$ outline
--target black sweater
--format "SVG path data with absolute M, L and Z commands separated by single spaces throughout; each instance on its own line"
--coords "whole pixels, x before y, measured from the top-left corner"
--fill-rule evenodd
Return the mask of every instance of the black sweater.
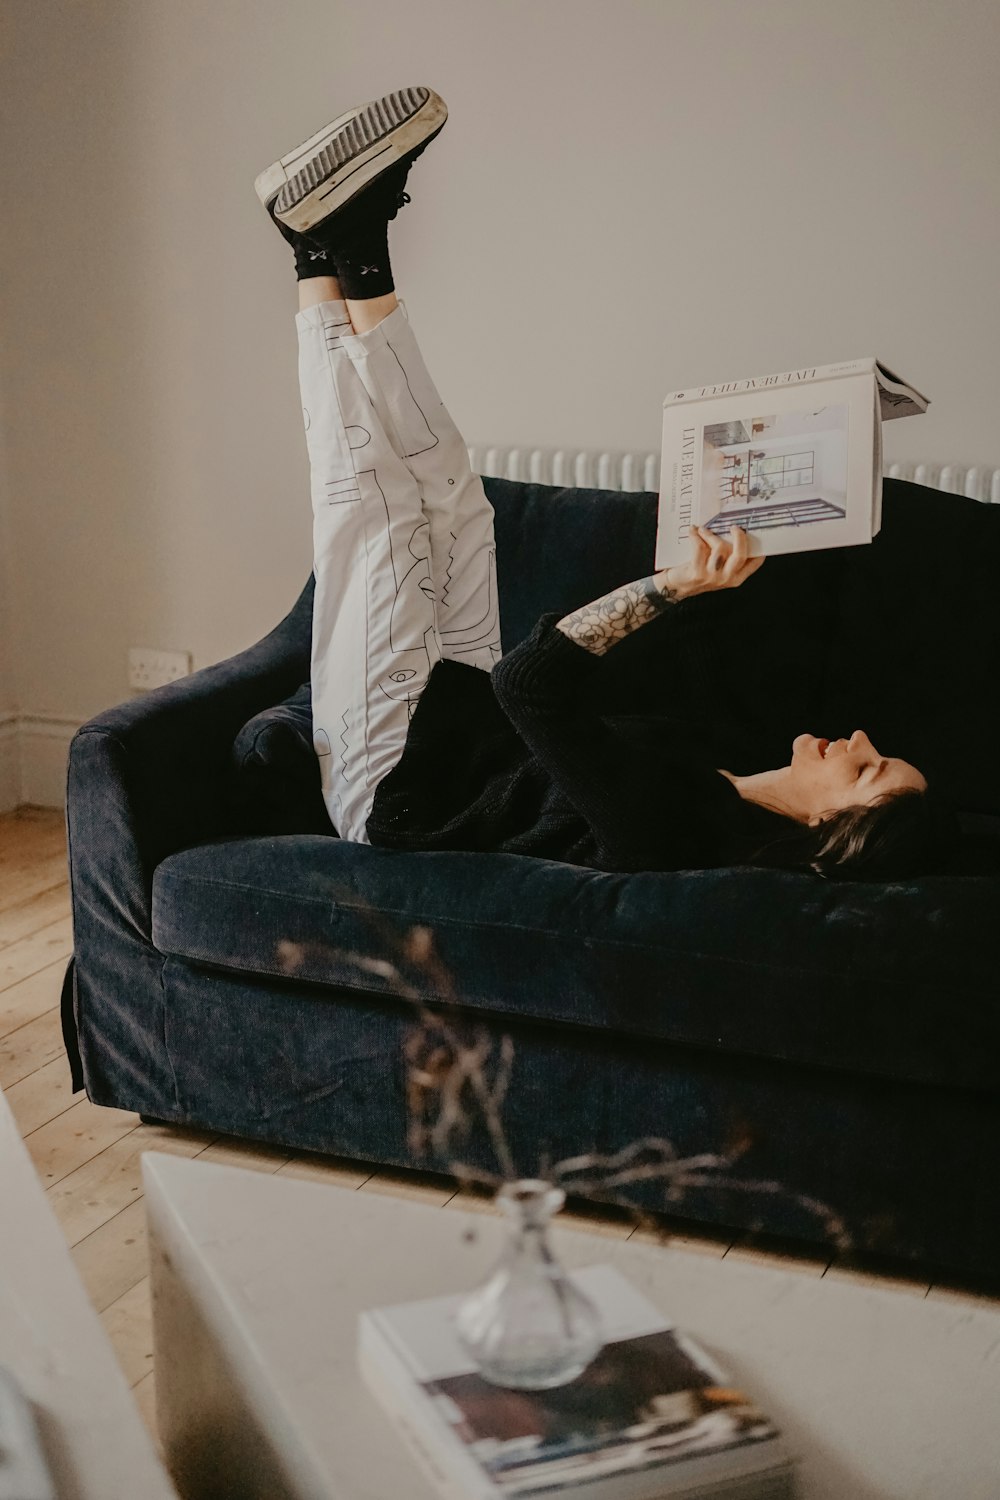
M 402 757 L 378 787 L 367 829 L 372 845 L 395 848 L 489 850 L 531 854 L 609 871 L 668 870 L 738 864 L 786 825 L 784 820 L 744 800 L 718 767 L 740 773 L 765 767 L 745 763 L 749 739 L 738 722 L 720 731 L 719 689 L 730 686 L 732 653 L 720 658 L 728 679 L 719 684 L 720 659 L 704 615 L 694 613 L 705 598 L 678 603 L 598 656 L 557 630 L 558 613 L 543 614 L 530 635 L 500 660 L 490 673 L 454 660 L 437 662 L 411 719 Z M 725 625 L 728 603 L 716 595 L 714 623 Z

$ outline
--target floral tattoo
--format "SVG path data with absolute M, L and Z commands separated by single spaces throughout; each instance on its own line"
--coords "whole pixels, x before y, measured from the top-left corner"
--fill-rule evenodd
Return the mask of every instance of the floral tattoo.
M 664 584 L 657 582 L 655 575 L 625 585 L 571 613 L 558 622 L 556 627 L 571 639 L 594 654 L 604 654 L 616 643 L 664 611 L 677 601 L 678 595 Z

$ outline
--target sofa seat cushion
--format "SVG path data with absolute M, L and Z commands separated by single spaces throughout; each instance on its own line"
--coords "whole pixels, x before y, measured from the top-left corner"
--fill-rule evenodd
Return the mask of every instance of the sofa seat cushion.
M 473 1011 L 572 1025 L 720 1051 L 915 1082 L 994 1090 L 997 1072 L 1000 1005 L 994 960 L 981 937 L 995 922 L 996 879 L 952 875 L 899 884 L 835 884 L 787 871 L 755 869 L 614 874 L 522 855 L 442 851 L 402 853 L 316 835 L 290 835 L 219 841 L 175 854 L 158 865 L 153 881 L 152 939 L 161 953 L 218 969 L 313 986 L 321 1003 L 324 987 L 399 996 L 400 982 L 384 965 L 394 957 L 389 934 L 426 924 L 464 1006 Z M 410 969 L 406 976 L 430 998 L 446 998 L 428 978 Z

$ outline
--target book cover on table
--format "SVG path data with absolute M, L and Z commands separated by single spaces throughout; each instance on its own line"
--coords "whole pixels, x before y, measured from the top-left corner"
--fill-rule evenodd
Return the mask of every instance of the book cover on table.
M 774 1423 L 689 1336 L 675 1328 L 614 1267 L 594 1266 L 573 1275 L 600 1307 L 607 1341 L 603 1350 L 583 1374 L 568 1384 L 539 1392 L 499 1387 L 482 1378 L 458 1342 L 452 1319 L 462 1296 L 429 1299 L 363 1313 L 359 1330 L 359 1356 L 363 1375 L 445 1494 L 480 1499 L 544 1495 L 605 1500 L 656 1500 L 660 1497 L 791 1495 L 793 1462 Z

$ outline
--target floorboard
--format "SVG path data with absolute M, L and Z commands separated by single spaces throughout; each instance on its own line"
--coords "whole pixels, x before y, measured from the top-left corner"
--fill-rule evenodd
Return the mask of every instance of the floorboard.
M 61 1055 L 5 1090 L 5 1095 L 21 1133 L 22 1137 L 37 1129 L 73 1106 L 77 1098 L 72 1092 L 71 1078 L 65 1055 Z
M 68 882 L 64 880 L 41 893 L 0 911 L 0 952 L 70 913 L 70 894 Z
M 0 951 L 0 990 L 31 977 L 59 959 L 64 965 L 72 952 L 72 925 L 69 913 L 29 934 L 14 946 L 8 945 Z
M 16 907 L 67 882 L 66 858 L 64 854 L 53 854 L 27 862 L 24 868 L 11 867 L 0 873 L 0 913 Z
M 203 1151 L 217 1138 L 214 1134 L 164 1126 L 138 1125 L 117 1138 L 48 1188 L 48 1198 L 70 1246 L 75 1246 L 142 1196 L 141 1153 L 148 1150 L 191 1157 Z
M 24 1138 L 25 1142 L 43 1185 L 50 1188 L 134 1129 L 139 1123 L 139 1116 L 132 1112 L 94 1105 L 82 1096 L 72 1107 Z
M 57 1005 L 44 1014 L 11 1032 L 0 1040 L 0 1087 L 7 1088 L 60 1057 L 66 1062 L 59 1007 Z
M 78 1271 L 96 1310 L 101 1313 L 149 1275 L 145 1210 L 144 1203 L 140 1195 L 130 1204 L 73 1246 L 72 1255 Z
M 153 1369 L 152 1321 L 150 1299 L 150 1284 L 148 1274 L 100 1311 L 101 1320 L 114 1348 L 130 1386 L 134 1386 Z
M 5 987 L 0 982 L 0 1041 L 29 1022 L 35 1020 L 59 1004 L 61 989 L 66 967 L 67 956 L 51 962 L 26 977 L 11 981 Z M 16 954 L 19 944 L 5 950 L 9 954 Z

